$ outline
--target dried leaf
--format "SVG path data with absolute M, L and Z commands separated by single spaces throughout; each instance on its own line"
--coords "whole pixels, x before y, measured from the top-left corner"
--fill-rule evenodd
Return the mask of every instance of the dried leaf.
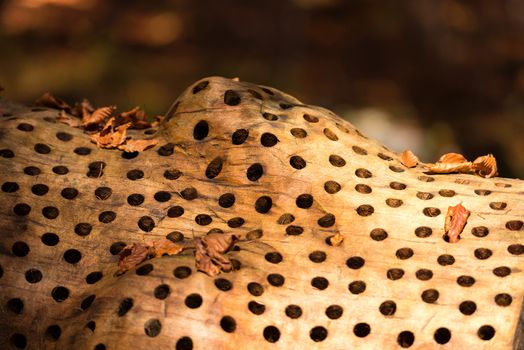
M 82 118 L 82 123 L 84 127 L 92 127 L 97 126 L 105 121 L 106 118 L 108 118 L 115 112 L 116 108 L 115 106 L 107 106 L 109 107 L 104 107 L 96 109 L 93 113 L 86 115 L 85 114 L 83 120 Z
M 402 164 L 408 168 L 410 168 L 414 167 L 419 163 L 419 159 L 418 158 L 412 151 L 408 150 L 404 150 L 401 155 L 400 160 Z
M 222 271 L 232 271 L 232 265 L 228 258 L 222 254 L 227 252 L 237 239 L 236 235 L 230 234 L 216 234 L 208 234 L 207 236 L 195 238 L 195 246 L 196 250 L 195 255 L 197 269 L 211 276 L 216 276 Z
M 339 246 L 343 243 L 344 239 L 344 237 L 342 234 L 338 233 L 334 235 L 329 237 L 328 239 L 330 244 L 333 246 Z
M 473 169 L 477 175 L 487 178 L 490 178 L 497 175 L 497 165 L 495 157 L 491 154 L 487 154 L 489 155 L 479 157 L 474 160 L 473 165 Z
M 432 163 L 427 163 L 426 166 L 431 172 L 438 173 L 454 173 L 452 172 L 467 173 L 472 170 L 472 162 L 454 163 L 439 162 L 434 164 Z
M 94 111 L 95 109 L 88 100 L 84 98 L 81 102 L 76 102 L 72 113 L 83 120 L 87 120 Z
M 175 255 L 179 253 L 185 249 L 185 245 L 179 244 L 173 242 L 168 239 L 164 239 L 162 240 L 153 242 L 153 246 L 156 258 L 164 255 L 166 254 L 169 255 Z
M 45 92 L 40 98 L 35 101 L 35 105 L 57 109 L 64 110 L 69 113 L 71 113 L 71 106 L 68 104 L 63 100 L 52 95 L 48 92 Z
M 119 267 L 118 274 L 122 274 L 136 266 L 147 259 L 153 252 L 152 248 L 147 245 L 134 243 L 131 247 L 126 247 L 122 250 L 120 254 Z
M 126 152 L 140 152 L 145 150 L 156 145 L 160 141 L 153 139 L 149 140 L 128 140 L 123 144 L 118 146 L 118 150 L 119 149 Z
M 91 141 L 97 144 L 98 147 L 103 148 L 115 148 L 117 147 L 126 141 L 126 131 L 131 125 L 131 123 L 124 124 L 119 126 L 115 128 L 113 127 L 114 121 L 114 117 L 111 117 L 106 123 L 101 131 L 91 136 Z
M 457 243 L 459 240 L 459 236 L 467 222 L 470 212 L 461 204 L 456 205 L 448 207 L 448 210 L 445 221 L 445 232 L 449 239 L 449 243 Z
M 466 158 L 461 154 L 455 153 L 448 153 L 443 155 L 439 158 L 438 163 L 463 163 L 468 162 Z
M 77 127 L 77 128 L 81 126 L 81 121 L 78 119 L 68 114 L 63 110 L 60 110 L 55 121 L 66 124 L 72 127 Z

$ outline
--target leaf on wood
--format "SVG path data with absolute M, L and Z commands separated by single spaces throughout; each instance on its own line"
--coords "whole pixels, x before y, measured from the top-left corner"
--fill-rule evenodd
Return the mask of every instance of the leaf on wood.
M 468 162 L 466 158 L 461 154 L 457 153 L 448 153 L 443 155 L 439 158 L 438 163 L 463 163 Z
M 119 265 L 119 269 L 117 274 L 122 274 L 136 266 L 150 257 L 150 255 L 154 254 L 152 247 L 144 244 L 139 243 L 135 243 L 130 246 L 126 246 L 120 253 Z
M 232 271 L 232 265 L 229 259 L 224 255 L 231 247 L 238 238 L 232 234 L 210 234 L 205 236 L 194 238 L 195 246 L 196 250 L 195 255 L 196 265 L 197 269 L 213 277 L 217 275 L 222 271 Z
M 168 239 L 164 239 L 157 241 L 153 241 L 152 246 L 154 250 L 155 256 L 156 257 L 160 257 L 164 255 L 175 255 L 181 252 L 186 248 L 184 245 L 173 242 Z
M 81 102 L 76 102 L 74 107 L 73 114 L 82 119 L 83 120 L 87 120 L 90 116 L 95 110 L 95 109 L 88 100 L 84 98 Z
M 449 239 L 449 243 L 456 243 L 460 240 L 459 236 L 466 224 L 470 213 L 462 204 L 459 204 L 455 206 L 449 206 L 448 209 L 445 221 L 445 232 Z
M 495 157 L 491 154 L 487 154 L 489 155 L 479 157 L 473 161 L 473 169 L 477 175 L 487 178 L 490 178 L 497 175 L 498 171 L 497 170 L 497 165 Z
M 111 117 L 106 123 L 101 131 L 91 136 L 91 141 L 97 144 L 98 147 L 103 148 L 109 148 L 107 149 L 116 148 L 122 144 L 126 141 L 126 130 L 130 127 L 131 123 L 124 124 L 114 128 L 114 117 Z
M 59 98 L 54 96 L 48 92 L 45 92 L 40 98 L 35 101 L 35 105 L 40 106 L 51 108 L 55 109 L 64 110 L 69 113 L 71 113 L 71 106 L 68 104 L 63 100 Z
M 419 163 L 419 159 L 418 158 L 412 151 L 408 150 L 404 150 L 401 155 L 400 160 L 402 164 L 408 168 L 410 168 L 414 167 Z
M 344 237 L 342 234 L 338 233 L 334 235 L 329 237 L 328 238 L 329 243 L 333 246 L 340 246 L 343 242 L 344 241 Z
M 60 110 L 58 114 L 56 121 L 64 124 L 70 125 L 69 126 L 77 128 L 81 126 L 81 122 L 80 119 L 74 117 L 68 114 L 63 110 Z
M 128 140 L 123 144 L 119 145 L 118 148 L 119 149 L 125 152 L 140 152 L 145 150 L 156 145 L 160 141 L 153 139 L 149 140 Z
M 469 173 L 472 168 L 472 162 L 454 163 L 438 162 L 436 163 L 427 163 L 426 166 L 431 172 L 438 173 L 452 173 L 456 172 L 463 173 Z
M 116 108 L 115 106 L 106 106 L 108 107 L 97 108 L 93 113 L 89 114 L 83 116 L 82 122 L 83 126 L 88 128 L 91 127 L 96 127 L 101 124 L 115 112 Z
M 136 129 L 145 129 L 151 127 L 151 124 L 147 120 L 147 116 L 144 110 L 138 106 L 126 112 L 120 113 L 117 117 L 117 123 L 120 124 L 131 122 L 132 124 L 131 128 Z

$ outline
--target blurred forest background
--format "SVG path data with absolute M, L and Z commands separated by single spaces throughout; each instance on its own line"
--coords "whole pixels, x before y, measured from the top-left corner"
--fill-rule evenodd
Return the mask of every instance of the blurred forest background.
M 435 161 L 443 152 L 462 152 L 470 159 L 492 152 L 498 159 L 501 176 L 524 178 L 524 0 L 492 1 L 417 0 L 395 1 L 294 0 L 241 1 L 225 0 L 0 0 L 0 83 L 5 89 L 2 96 L 29 104 L 47 90 L 71 102 L 86 97 L 97 105 L 116 104 L 121 110 L 140 105 L 151 114 L 162 114 L 185 87 L 203 76 L 222 75 L 272 86 L 290 93 L 306 103 L 327 107 L 353 123 L 365 133 L 380 140 L 394 150 L 412 149 L 424 162 Z

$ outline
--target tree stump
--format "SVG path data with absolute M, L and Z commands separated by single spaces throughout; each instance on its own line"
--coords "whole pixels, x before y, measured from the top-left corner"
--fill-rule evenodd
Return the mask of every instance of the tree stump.
M 324 108 L 308 105 L 273 88 L 211 76 L 186 89 L 157 129 L 133 132 L 131 136 L 158 139 L 158 146 L 137 154 L 97 148 L 83 131 L 57 122 L 58 110 L 31 108 L 1 101 L 0 161 L 1 167 L 0 343 L 4 349 L 300 349 L 392 349 L 396 348 L 503 349 L 518 348 L 518 322 L 524 294 L 524 181 L 453 174 L 428 175 L 422 165 L 408 169 L 400 163 L 398 154 L 361 134 L 354 126 Z M 240 239 L 227 254 L 235 270 L 212 277 L 196 270 L 194 251 L 148 260 L 123 274 L 117 274 L 119 255 L 124 246 L 167 238 L 181 243 L 211 233 L 233 233 Z M 461 203 L 472 213 L 457 243 L 447 243 L 443 234 L 447 208 Z M 339 245 L 333 240 L 342 236 L 345 240 Z

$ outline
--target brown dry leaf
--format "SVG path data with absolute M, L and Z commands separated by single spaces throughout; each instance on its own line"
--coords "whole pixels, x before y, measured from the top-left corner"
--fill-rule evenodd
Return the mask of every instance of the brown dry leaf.
M 40 98 L 35 101 L 35 105 L 57 109 L 64 110 L 69 113 L 71 113 L 71 106 L 61 99 L 56 97 L 52 95 L 48 92 L 45 92 Z
M 497 175 L 498 171 L 497 170 L 497 165 L 495 157 L 491 154 L 487 154 L 489 155 L 479 157 L 474 160 L 473 165 L 473 169 L 477 175 L 487 178 L 490 178 Z
M 410 168 L 414 167 L 419 163 L 419 159 L 418 158 L 412 151 L 408 150 L 404 150 L 401 155 L 400 160 L 402 164 L 408 168 Z
M 344 239 L 344 237 L 342 234 L 338 233 L 334 235 L 329 237 L 328 239 L 330 244 L 333 246 L 339 246 L 343 243 Z
M 106 118 L 109 118 L 115 112 L 116 108 L 115 106 L 108 106 L 106 107 L 99 108 L 94 111 L 94 112 L 90 114 L 84 115 L 84 118 L 82 119 L 82 123 L 84 127 L 95 127 L 104 122 Z
M 197 269 L 213 277 L 217 275 L 222 271 L 232 271 L 232 265 L 228 258 L 224 255 L 231 247 L 238 238 L 232 234 L 210 234 L 206 236 L 194 238 L 196 251 L 195 254 L 196 265 Z
M 431 172 L 438 173 L 454 173 L 452 172 L 467 173 L 472 170 L 472 162 L 454 163 L 438 162 L 434 164 L 432 163 L 427 163 L 426 166 Z
M 123 144 L 118 146 L 118 150 L 119 149 L 125 152 L 140 152 L 145 150 L 156 145 L 160 141 L 156 140 L 152 139 L 153 140 L 128 140 Z
M 136 266 L 147 259 L 148 259 L 151 254 L 153 254 L 153 250 L 150 246 L 138 243 L 134 243 L 131 247 L 128 246 L 124 248 L 120 254 L 119 267 L 117 274 L 122 274 Z
M 97 144 L 98 147 L 103 148 L 115 148 L 117 147 L 126 141 L 126 131 L 131 125 L 131 123 L 124 124 L 119 126 L 115 128 L 113 126 L 114 121 L 114 117 L 111 117 L 106 123 L 101 131 L 91 136 L 91 141 Z
M 175 255 L 179 253 L 185 249 L 185 246 L 180 244 L 175 243 L 167 239 L 163 239 L 163 240 L 153 242 L 153 246 L 156 258 L 157 257 L 159 257 L 165 255 L 163 254 L 171 255 Z
M 81 122 L 80 119 L 74 117 L 68 114 L 63 110 L 60 110 L 56 119 L 57 122 L 63 123 L 69 125 L 69 126 L 77 128 L 81 126 Z
M 95 109 L 88 100 L 84 98 L 81 102 L 76 102 L 72 113 L 83 120 L 87 120 L 94 111 Z
M 439 158 L 438 163 L 464 163 L 469 161 L 461 154 L 455 153 L 454 153 L 448 153 L 443 155 Z
M 449 239 L 449 243 L 457 243 L 459 240 L 459 236 L 467 222 L 470 212 L 461 204 L 456 205 L 448 207 L 448 210 L 445 221 L 445 232 Z

